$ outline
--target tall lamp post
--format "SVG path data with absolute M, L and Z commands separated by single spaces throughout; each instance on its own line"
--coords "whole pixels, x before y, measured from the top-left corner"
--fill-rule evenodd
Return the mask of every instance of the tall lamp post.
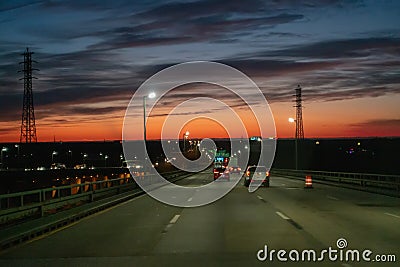
M 88 158 L 88 154 L 87 153 L 83 153 L 83 164 L 86 164 L 86 159 Z
M 54 156 L 58 154 L 58 152 L 54 151 L 52 153 L 52 163 L 54 163 Z
M 156 97 L 156 94 L 153 92 L 152 92 L 147 95 L 143 96 L 143 125 L 144 143 L 145 147 L 146 145 L 147 138 L 146 133 L 146 100 L 147 98 L 152 99 Z M 147 166 L 146 162 L 146 158 L 145 157 L 143 164 L 144 168 L 144 172 L 146 173 Z
M 104 163 L 105 167 L 107 167 L 107 163 L 108 155 L 105 155 L 104 158 Z
M 17 155 L 18 160 L 20 156 L 20 148 L 19 144 L 15 144 L 15 148 L 17 148 L 17 153 L 18 151 Z
M 186 148 L 186 143 L 190 133 L 188 132 L 190 131 L 186 131 L 183 136 L 183 152 L 185 152 Z
M 68 150 L 68 154 L 67 157 L 69 155 L 70 156 L 69 159 L 69 165 L 71 166 L 68 166 L 72 168 L 73 167 L 73 163 L 72 160 L 73 162 L 72 158 L 73 159 L 72 155 L 73 157 L 72 152 L 71 150 Z
M 153 92 L 152 92 L 147 96 L 143 96 L 143 124 L 144 138 L 145 144 L 147 139 L 146 132 L 146 99 L 148 98 L 153 99 L 151 98 L 155 98 L 156 94 Z
M 298 170 L 298 139 L 296 135 L 295 138 L 295 169 Z M 289 118 L 288 120 L 290 123 L 294 123 L 297 121 L 293 118 Z
M 2 147 L 1 152 L 1 168 L 5 167 L 3 166 L 4 164 L 4 158 L 3 160 L 4 154 L 3 156 L 4 152 L 6 152 L 9 150 L 5 147 Z

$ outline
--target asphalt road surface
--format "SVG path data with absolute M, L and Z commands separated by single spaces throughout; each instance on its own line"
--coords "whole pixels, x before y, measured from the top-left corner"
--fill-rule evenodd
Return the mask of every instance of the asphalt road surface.
M 271 176 L 271 188 L 261 188 L 254 193 L 249 193 L 241 181 L 230 193 L 220 200 L 206 206 L 195 208 L 181 208 L 169 206 L 159 202 L 146 195 L 141 196 L 84 219 L 76 223 L 27 243 L 3 252 L 0 256 L 0 266 L 289 266 L 399 266 L 400 258 L 400 199 L 327 185 L 314 184 L 314 189 L 304 189 L 304 182 L 286 178 Z M 299 251 L 300 260 L 303 250 L 315 250 L 318 260 L 321 251 L 330 248 L 338 250 L 336 242 L 343 237 L 347 243 L 347 247 L 341 248 L 344 256 L 349 249 L 360 251 L 360 262 L 340 260 L 330 261 L 326 251 L 323 261 L 314 262 L 290 260 L 288 254 L 293 250 Z M 194 186 L 212 182 L 212 173 L 206 171 L 181 180 L 179 184 L 185 186 Z M 263 258 L 265 245 L 271 250 L 285 250 L 288 262 L 281 262 L 275 253 L 272 261 L 268 258 L 261 262 L 257 257 Z M 396 256 L 396 262 L 379 263 L 374 259 L 377 255 L 381 258 Z M 371 249 L 370 262 L 363 262 L 361 253 L 366 249 Z M 296 259 L 296 253 L 292 252 L 292 257 Z

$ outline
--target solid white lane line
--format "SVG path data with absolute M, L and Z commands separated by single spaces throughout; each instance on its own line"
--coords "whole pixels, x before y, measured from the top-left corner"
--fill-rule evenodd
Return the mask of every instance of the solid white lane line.
M 388 213 L 383 213 L 385 214 L 396 218 L 400 219 L 400 216 L 394 214 Z
M 285 220 L 288 220 L 291 219 L 282 213 L 278 211 L 277 210 L 276 214 L 281 217 L 281 218 Z
M 193 198 L 191 197 L 186 201 L 191 202 Z
M 326 197 L 329 199 L 334 200 L 340 200 L 338 198 L 331 196 L 327 195 Z
M 261 196 L 257 195 L 257 198 L 261 200 L 263 199 Z
M 176 215 L 171 219 L 169 223 L 171 224 L 175 224 L 179 218 L 181 216 L 178 214 Z

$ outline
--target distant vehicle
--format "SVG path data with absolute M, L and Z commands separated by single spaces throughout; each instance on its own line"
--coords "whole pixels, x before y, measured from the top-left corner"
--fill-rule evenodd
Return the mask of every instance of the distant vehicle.
M 36 168 L 38 169 L 36 170 L 46 170 L 46 168 L 41 166 Z
M 252 181 L 260 181 L 263 186 L 269 187 L 270 185 L 270 174 L 266 167 L 264 166 L 248 166 L 244 175 L 244 184 L 247 188 Z
M 241 172 L 241 168 L 237 166 L 234 166 L 229 168 L 230 173 L 233 173 L 231 174 L 236 173 L 240 173 Z
M 224 169 L 223 173 L 216 179 L 222 180 L 223 179 L 229 181 L 230 181 L 230 173 L 228 169 Z
M 215 180 L 219 178 L 226 170 L 226 169 L 223 165 L 222 163 L 214 163 L 213 173 L 214 179 Z
M 123 162 L 122 167 L 125 167 L 129 169 L 132 175 L 137 176 L 143 176 L 144 174 L 144 165 L 143 161 L 139 160 L 128 160 Z
M 230 153 L 225 151 L 226 150 L 219 149 L 216 153 L 214 160 L 214 165 L 213 170 L 214 180 L 218 179 L 227 169 L 229 162 Z M 226 180 L 227 175 L 225 175 L 224 177 Z M 229 176 L 229 171 L 228 174 Z
M 74 169 L 86 169 L 87 168 L 86 164 L 78 164 L 74 166 Z
M 66 169 L 66 165 L 62 163 L 54 163 L 51 165 L 51 169 Z
M 222 180 L 223 179 L 228 181 L 230 180 L 230 176 L 229 169 L 224 167 L 222 164 L 218 165 L 215 165 L 214 163 L 214 181 L 218 179 Z

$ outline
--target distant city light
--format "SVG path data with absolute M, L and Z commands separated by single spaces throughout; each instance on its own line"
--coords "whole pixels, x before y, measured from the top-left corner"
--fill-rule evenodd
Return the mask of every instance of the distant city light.
M 294 118 L 290 118 L 287 120 L 291 123 L 295 122 L 295 119 Z

